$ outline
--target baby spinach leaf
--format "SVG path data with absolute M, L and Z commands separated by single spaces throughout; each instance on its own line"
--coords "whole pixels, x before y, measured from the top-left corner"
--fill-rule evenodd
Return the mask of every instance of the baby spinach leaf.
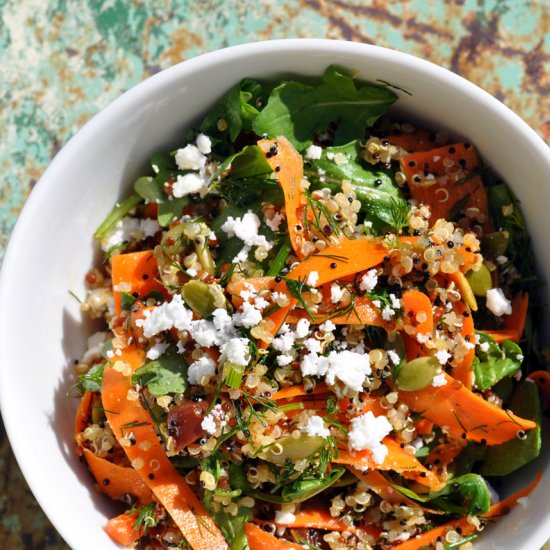
M 320 493 L 328 488 L 338 480 L 343 475 L 346 470 L 343 468 L 334 468 L 329 472 L 324 474 L 322 478 L 318 479 L 305 479 L 296 481 L 283 488 L 281 495 L 283 502 L 292 503 L 300 503 Z
M 136 370 L 132 377 L 132 384 L 139 384 L 147 387 L 150 393 L 154 398 L 168 394 L 181 394 L 185 391 L 187 384 L 187 364 L 181 355 L 177 353 L 177 349 L 173 346 L 167 350 L 167 352 L 155 360 L 147 362 L 144 366 Z
M 464 515 L 475 515 L 486 512 L 490 506 L 490 494 L 487 485 L 484 480 L 480 475 L 470 473 L 454 479 L 447 484 L 441 491 L 431 492 L 426 496 L 420 496 L 410 489 L 398 486 L 393 486 L 401 493 L 415 501 L 423 503 L 429 507 L 438 509 L 451 514 Z
M 158 205 L 158 213 L 157 217 L 159 225 L 163 227 L 167 227 L 175 220 L 182 216 L 185 208 L 189 203 L 189 196 L 183 196 L 185 197 L 175 198 L 171 200 L 167 200 L 159 204 Z
M 487 476 L 505 476 L 523 466 L 538 456 L 541 449 L 541 407 L 539 393 L 537 385 L 529 380 L 525 380 L 518 385 L 508 406 L 513 413 L 523 418 L 535 421 L 537 425 L 535 429 L 525 432 L 525 439 L 515 438 L 497 446 L 489 447 L 484 461 L 480 470 L 481 474 Z
M 208 114 L 201 124 L 201 130 L 211 136 L 217 137 L 227 135 L 233 143 L 242 130 L 251 130 L 253 122 L 258 115 L 259 112 L 255 105 L 256 101 L 262 90 L 262 86 L 256 81 L 249 79 L 245 79 L 229 91 Z M 218 123 L 223 119 L 227 125 L 225 127 Z
M 231 177 L 244 178 L 266 174 L 270 174 L 272 170 L 261 151 L 257 145 L 248 145 L 238 152 L 230 156 L 224 161 L 223 160 L 217 172 L 222 173 L 229 169 Z
M 148 177 L 144 176 L 137 179 L 134 185 L 134 189 L 142 198 L 151 202 L 163 202 L 168 199 L 163 190 L 163 182 L 159 181 L 159 178 Z
M 304 171 L 312 183 L 312 188 L 317 189 L 328 187 L 335 193 L 341 190 L 342 180 L 349 180 L 361 204 L 367 220 L 373 224 L 374 233 L 384 233 L 388 230 L 388 226 L 397 230 L 401 229 L 407 222 L 409 207 L 400 188 L 395 183 L 393 173 L 388 170 L 379 170 L 365 164 L 361 159 L 361 147 L 360 142 L 356 140 L 341 146 L 327 147 L 323 151 L 320 159 L 312 162 L 310 166 L 306 165 Z
M 337 127 L 334 140 L 336 146 L 364 136 L 365 128 L 372 126 L 377 119 L 386 112 L 390 105 L 397 99 L 397 95 L 386 87 L 369 84 L 356 86 L 356 81 L 334 66 L 329 66 L 325 72 L 321 84 L 317 86 L 308 85 L 292 81 L 285 82 L 274 89 L 270 94 L 267 105 L 255 119 L 252 126 L 257 135 L 266 134 L 271 137 L 282 135 L 286 136 L 298 150 L 302 150 L 312 142 L 316 132 L 323 130 L 330 122 L 337 122 Z
M 475 386 L 479 389 L 484 390 L 492 386 L 501 380 L 515 373 L 520 368 L 523 357 L 523 353 L 520 347 L 516 344 L 510 341 L 506 341 L 501 345 L 495 342 L 493 338 L 483 332 L 477 331 L 481 344 L 488 344 L 488 350 L 485 352 L 478 347 L 473 363 L 475 379 Z

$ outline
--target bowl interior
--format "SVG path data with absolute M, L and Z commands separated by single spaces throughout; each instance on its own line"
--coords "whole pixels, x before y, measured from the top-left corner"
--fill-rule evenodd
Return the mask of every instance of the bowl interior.
M 107 517 L 116 514 L 117 507 L 97 493 L 84 466 L 75 459 L 72 430 L 76 401 L 66 398 L 74 379 L 71 363 L 85 351 L 86 339 L 93 329 L 90 323 L 84 323 L 76 300 L 69 293 L 84 295 L 83 278 L 97 254 L 91 235 L 117 200 L 125 196 L 152 152 L 169 150 L 181 144 L 187 128 L 210 108 L 221 95 L 242 78 L 250 76 L 259 78 L 296 75 L 319 76 L 330 63 L 354 70 L 362 80 L 385 80 L 410 91 L 412 95 L 400 94 L 399 109 L 435 128 L 443 128 L 474 143 L 485 159 L 509 183 L 522 202 L 532 235 L 541 273 L 550 272 L 550 249 L 546 244 L 546 210 L 550 200 L 550 186 L 545 181 L 550 169 L 550 153 L 542 141 L 519 118 L 478 88 L 443 69 L 404 54 L 365 45 L 321 40 L 290 40 L 238 46 L 196 58 L 156 75 L 121 97 L 93 119 L 60 152 L 37 185 L 16 226 L 5 257 L 0 286 L 0 333 L 4 338 L 1 352 L 0 395 L 6 428 L 23 473 L 42 507 L 71 548 L 118 548 L 102 531 Z M 479 548 L 539 548 L 550 533 L 546 493 L 550 488 L 549 459 L 545 456 L 516 475 L 509 488 L 524 484 L 538 467 L 545 470 L 541 484 L 524 507 L 519 506 L 482 537 Z M 541 329 L 546 339 L 550 333 L 548 322 Z

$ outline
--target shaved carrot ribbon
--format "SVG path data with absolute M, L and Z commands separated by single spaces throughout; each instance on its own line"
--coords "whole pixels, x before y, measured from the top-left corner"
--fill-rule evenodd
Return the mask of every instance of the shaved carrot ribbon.
M 303 550 L 303 546 L 286 540 L 280 539 L 268 533 L 260 527 L 252 523 L 244 523 L 244 532 L 247 539 L 250 550 Z
M 130 400 L 128 392 L 132 389 L 131 374 L 144 363 L 144 353 L 130 346 L 124 349 L 115 364 L 105 368 L 102 389 L 102 400 L 108 420 L 115 436 L 122 446 L 133 466 L 159 501 L 163 505 L 194 550 L 210 549 L 215 550 L 227 549 L 228 546 L 220 531 L 195 494 L 179 474 L 166 455 L 159 441 L 152 418 L 139 400 Z M 125 445 L 124 437 L 131 430 L 135 445 Z
M 502 343 L 507 340 L 517 343 L 521 340 L 524 332 L 529 302 L 529 295 L 526 293 L 516 295 L 512 303 L 512 314 L 505 317 L 503 330 L 483 331 L 498 343 Z
M 445 374 L 445 384 L 437 387 L 431 385 L 417 391 L 399 391 L 399 398 L 410 408 L 449 432 L 452 437 L 458 440 L 467 439 L 492 445 L 497 445 L 516 437 L 518 430 L 530 430 L 536 427 L 536 423 L 530 420 L 523 419 L 490 403 L 468 389 L 459 381 Z

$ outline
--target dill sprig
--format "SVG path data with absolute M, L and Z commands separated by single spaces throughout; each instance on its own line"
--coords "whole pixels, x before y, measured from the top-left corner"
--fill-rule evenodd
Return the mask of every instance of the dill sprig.
M 291 296 L 295 298 L 302 306 L 312 321 L 314 321 L 314 318 L 303 296 L 303 293 L 313 290 L 313 287 L 312 287 L 306 283 L 306 277 L 302 278 L 298 277 L 297 279 L 291 279 L 287 277 L 280 277 L 285 281 L 287 289 Z

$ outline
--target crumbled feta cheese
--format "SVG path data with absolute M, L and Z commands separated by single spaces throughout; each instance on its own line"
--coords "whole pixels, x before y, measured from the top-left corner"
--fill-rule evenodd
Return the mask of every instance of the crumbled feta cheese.
M 283 323 L 280 328 L 278 332 L 278 334 L 285 334 L 289 332 L 291 332 L 290 329 L 289 325 L 287 323 Z
M 333 332 L 336 328 L 336 326 L 332 321 L 328 320 L 319 326 L 320 330 L 326 333 L 331 332 Z
M 273 349 L 282 353 L 286 353 L 291 350 L 295 342 L 295 333 L 289 332 L 280 335 L 273 339 L 272 344 Z
M 264 221 L 267 226 L 274 232 L 279 231 L 280 225 L 283 219 L 284 219 L 283 215 L 277 212 L 274 216 L 270 219 L 265 218 Z
M 431 336 L 430 335 L 429 333 L 424 334 L 418 333 L 416 337 L 417 342 L 421 344 L 423 344 L 429 341 Z
M 99 358 L 104 344 L 108 340 L 112 337 L 111 333 L 107 332 L 97 332 L 88 338 L 88 349 L 81 360 L 85 363 L 90 363 Z
M 155 220 L 147 218 L 141 220 L 136 218 L 125 217 L 121 220 L 119 220 L 106 236 L 101 241 L 102 250 L 107 251 L 127 241 L 134 240 L 142 240 L 146 238 L 154 236 L 160 229 L 159 223 Z
M 237 255 L 232 259 L 233 263 L 237 263 L 244 262 L 248 260 L 248 255 L 251 249 L 251 247 L 247 245 L 245 245 Z
M 218 340 L 218 334 L 212 321 L 202 320 L 192 321 L 189 331 L 192 337 L 200 346 L 207 347 L 213 346 Z
M 201 424 L 201 428 L 210 434 L 214 434 L 215 433 L 217 428 L 214 420 L 211 414 L 207 415 L 207 417 L 206 415 Z
M 487 307 L 494 315 L 499 317 L 505 315 L 509 315 L 512 313 L 512 309 L 511 302 L 506 298 L 502 289 L 498 288 L 494 288 L 487 291 L 486 298 L 486 303 Z
M 240 325 L 246 328 L 250 328 L 259 324 L 262 319 L 262 315 L 260 311 L 254 307 L 254 305 L 248 302 L 244 302 L 241 307 L 239 312 L 234 316 L 235 322 L 238 325 Z
M 329 366 L 329 361 L 327 357 L 319 356 L 316 352 L 311 352 L 304 356 L 303 356 L 300 364 L 300 368 L 303 376 L 322 376 L 326 374 L 328 370 Z
M 321 351 L 321 342 L 318 340 L 314 338 L 309 338 L 303 342 L 303 344 L 308 351 L 311 352 L 320 353 Z
M 337 379 L 344 383 L 350 389 L 354 391 L 359 391 L 362 389 L 366 376 L 371 374 L 370 360 L 368 354 L 362 354 L 347 350 L 339 352 L 331 351 L 328 357 L 328 361 L 329 365 L 326 377 L 326 382 L 330 385 L 334 385 Z
M 309 333 L 310 326 L 310 322 L 306 319 L 300 319 L 297 324 L 295 333 L 298 338 L 302 338 L 306 337 Z
M 311 437 L 315 436 L 319 436 L 325 438 L 330 437 L 330 431 L 326 425 L 322 417 L 316 415 L 309 418 L 305 426 L 302 427 L 302 431 L 308 434 L 307 435 Z
M 333 283 L 335 284 L 332 284 L 330 289 L 331 295 L 331 303 L 335 304 L 341 301 L 343 294 L 343 290 L 337 283 Z
M 169 344 L 165 343 L 157 343 L 148 350 L 146 355 L 148 359 L 153 360 L 155 360 L 159 358 L 166 350 L 169 346 Z
M 175 162 L 180 170 L 200 170 L 206 165 L 206 156 L 200 151 L 196 145 L 189 144 L 182 148 L 177 150 L 175 157 Z
M 185 308 L 181 295 L 175 294 L 170 302 L 166 302 L 156 307 L 152 310 L 145 310 L 143 319 L 136 320 L 136 327 L 142 327 L 145 338 L 150 338 L 164 331 L 174 328 L 178 330 L 185 330 L 190 328 L 193 315 L 192 311 Z
M 359 286 L 360 290 L 367 292 L 371 292 L 375 288 L 378 281 L 378 277 L 375 269 L 370 269 L 366 274 L 362 276 Z
M 178 175 L 172 186 L 172 193 L 175 198 L 180 198 L 194 193 L 198 193 L 208 185 L 208 178 L 193 172 L 182 175 Z
M 391 293 L 389 296 L 391 303 L 392 308 L 398 309 L 401 307 L 401 303 L 399 299 L 394 295 L 396 294 Z
M 439 387 L 443 386 L 447 384 L 447 380 L 445 374 L 446 373 L 441 373 L 433 377 L 432 386 L 435 387 Z
M 282 355 L 278 355 L 276 359 L 277 363 L 280 367 L 284 367 L 290 364 L 293 360 L 293 356 L 291 355 L 284 354 Z
M 159 224 L 156 220 L 149 218 L 145 218 L 140 221 L 140 229 L 146 239 L 147 238 L 152 237 L 162 229 Z
M 317 271 L 311 271 L 308 275 L 306 282 L 306 285 L 313 287 L 315 287 L 317 284 L 319 277 L 319 275 Z
M 211 153 L 211 149 L 212 143 L 210 138 L 201 132 L 196 139 L 196 145 L 199 152 L 204 155 Z
M 395 310 L 393 309 L 389 306 L 385 306 L 382 310 L 381 313 L 382 319 L 385 321 L 391 321 L 391 320 L 395 314 Z
M 503 265 L 507 263 L 508 262 L 508 258 L 506 256 L 502 255 L 496 257 L 496 260 L 499 265 Z
M 247 247 L 256 246 L 261 246 L 267 250 L 271 249 L 273 245 L 263 235 L 259 235 L 258 232 L 260 225 L 260 221 L 257 215 L 249 211 L 241 217 L 234 218 L 230 215 L 226 221 L 220 228 L 230 237 L 236 237 L 243 241 Z
M 392 363 L 397 366 L 400 362 L 401 361 L 399 356 L 396 352 L 395 350 L 389 350 L 388 349 L 387 354 Z
M 205 377 L 210 377 L 214 376 L 216 369 L 216 365 L 213 359 L 209 355 L 205 355 L 199 359 L 191 364 L 188 369 L 188 380 L 190 384 L 195 385 L 200 384 L 201 380 Z
M 288 511 L 278 510 L 275 513 L 275 518 L 274 520 L 275 524 L 279 524 L 290 525 L 294 524 L 296 520 L 296 515 Z
M 392 427 L 385 416 L 375 416 L 370 410 L 367 413 L 352 419 L 350 426 L 351 428 L 348 434 L 348 445 L 351 450 L 369 450 L 372 452 L 374 461 L 378 464 L 382 464 L 388 451 L 387 447 L 380 442 L 392 431 Z
M 305 158 L 311 160 L 318 160 L 321 158 L 322 152 L 322 148 L 319 146 L 313 145 L 311 145 L 306 149 L 305 154 Z
M 451 358 L 451 354 L 446 350 L 440 350 L 435 353 L 435 355 L 437 359 L 441 365 L 445 365 L 450 358 Z
M 483 342 L 479 344 L 479 347 L 482 352 L 486 353 L 488 352 L 490 347 L 489 342 Z
M 260 297 L 256 298 L 255 298 L 253 306 L 260 311 L 264 309 L 270 305 L 269 302 L 264 299 Z
M 247 366 L 250 358 L 248 344 L 248 339 L 244 338 L 233 338 L 221 345 L 220 349 L 221 353 L 221 359 L 234 363 L 241 366 Z

